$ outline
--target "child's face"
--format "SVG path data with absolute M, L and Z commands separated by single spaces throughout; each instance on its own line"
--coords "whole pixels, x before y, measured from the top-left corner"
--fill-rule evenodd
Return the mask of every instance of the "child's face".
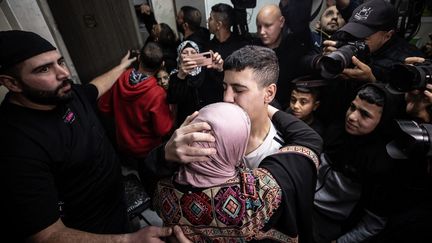
M 169 74 L 165 71 L 162 70 L 157 73 L 157 80 L 159 85 L 166 89 L 168 88 L 169 78 Z
M 293 90 L 291 95 L 290 102 L 290 107 L 294 116 L 302 120 L 306 120 L 312 116 L 312 112 L 319 106 L 319 102 L 315 100 L 315 99 L 311 93 L 306 93 L 300 92 L 296 90 Z

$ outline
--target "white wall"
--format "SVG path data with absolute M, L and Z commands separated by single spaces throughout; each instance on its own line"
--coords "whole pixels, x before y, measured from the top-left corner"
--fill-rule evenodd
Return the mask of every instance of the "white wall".
M 22 0 L 18 1 L 14 0 L 3 0 L 9 2 L 10 6 L 14 13 L 17 19 L 22 30 L 33 31 L 37 32 L 40 35 L 55 45 L 57 45 L 51 33 L 40 9 L 36 1 L 32 0 Z
M 10 30 L 12 28 L 9 22 L 6 18 L 5 14 L 1 8 L 0 9 L 0 30 Z
M 176 21 L 175 19 L 176 15 L 173 1 L 169 1 L 165 0 L 161 1 L 153 0 L 152 3 L 153 10 L 155 14 L 155 17 L 158 23 L 164 23 L 168 24 L 175 32 L 177 30 Z

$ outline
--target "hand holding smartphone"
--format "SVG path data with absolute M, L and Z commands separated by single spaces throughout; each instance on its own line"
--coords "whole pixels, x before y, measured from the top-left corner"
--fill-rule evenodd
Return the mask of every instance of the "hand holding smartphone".
M 197 66 L 204 66 L 211 65 L 213 61 L 212 62 L 213 57 L 211 52 L 205 52 L 203 53 L 193 54 L 187 57 L 190 59 L 194 61 L 195 61 Z
M 132 68 L 133 66 L 136 70 L 138 68 L 139 62 L 139 57 L 140 51 L 135 49 L 130 49 L 129 59 L 134 59 L 132 58 L 136 57 L 136 59 L 131 65 Z

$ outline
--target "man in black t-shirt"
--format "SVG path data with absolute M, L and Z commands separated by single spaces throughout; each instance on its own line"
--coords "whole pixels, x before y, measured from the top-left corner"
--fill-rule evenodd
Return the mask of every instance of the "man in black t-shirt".
M 147 242 L 171 235 L 173 231 L 169 228 L 148 227 L 129 235 L 129 230 L 119 161 L 93 109 L 96 99 L 110 88 L 117 78 L 136 58 L 128 59 L 129 54 L 124 57 L 119 65 L 85 85 L 73 85 L 69 78 L 70 74 L 63 58 L 55 47 L 35 33 L 15 30 L 0 32 L 0 84 L 5 86 L 9 91 L 0 107 L 0 133 L 2 137 L 0 144 L 0 182 L 3 198 L 1 206 L 5 209 L 2 218 L 5 223 L 3 237 L 12 238 L 14 242 L 70 242 Z
M 222 3 L 212 5 L 210 14 L 208 20 L 208 26 L 210 33 L 214 35 L 210 42 L 210 49 L 214 52 L 218 52 L 221 56 L 224 61 L 230 54 L 244 46 L 248 44 L 247 40 L 243 37 L 235 34 L 231 32 L 231 28 L 233 24 L 233 20 L 234 10 L 230 5 Z
M 268 47 L 274 50 L 278 59 L 280 73 L 277 82 L 277 88 L 276 99 L 283 110 L 289 106 L 289 100 L 291 91 L 294 87 L 290 81 L 305 74 L 302 66 L 299 60 L 311 50 L 312 46 L 309 23 L 312 1 L 299 0 L 291 1 L 281 0 L 279 6 L 275 5 L 267 5 L 260 9 L 256 17 L 257 33 L 259 40 L 256 44 Z

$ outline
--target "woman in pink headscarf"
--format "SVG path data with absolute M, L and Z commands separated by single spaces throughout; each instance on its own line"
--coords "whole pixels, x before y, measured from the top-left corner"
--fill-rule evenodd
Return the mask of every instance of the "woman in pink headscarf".
M 214 147 L 218 153 L 211 156 L 211 161 L 207 162 L 201 162 L 191 163 L 180 168 L 175 180 L 180 184 L 189 185 L 200 188 L 210 187 L 221 184 L 237 176 L 238 170 L 245 153 L 249 137 L 251 124 L 247 113 L 238 106 L 233 104 L 223 103 L 218 103 L 209 105 L 200 110 L 199 115 L 191 123 L 206 122 L 212 127 L 211 133 L 215 138 L 215 143 L 200 142 L 195 144 L 195 146 L 204 147 Z
M 261 164 L 269 168 L 259 168 L 252 170 L 244 168 L 242 160 L 245 154 L 250 132 L 250 120 L 245 111 L 235 104 L 225 103 L 215 103 L 202 108 L 192 123 L 201 122 L 207 122 L 212 128 L 211 132 L 215 139 L 214 143 L 201 142 L 194 145 L 198 147 L 215 147 L 217 152 L 209 162 L 198 161 L 181 166 L 177 174 L 158 183 L 154 205 L 164 224 L 168 226 L 179 225 L 186 236 L 194 242 L 242 242 L 252 240 L 260 240 L 280 242 L 298 242 L 298 234 L 295 205 L 302 202 L 295 201 L 293 191 L 300 189 L 293 185 L 292 181 L 302 180 L 300 174 L 292 175 L 287 171 L 295 171 L 289 168 L 297 158 L 308 171 L 313 171 L 310 178 L 314 178 L 314 169 L 312 163 L 305 163 L 306 158 L 301 155 L 294 154 L 288 159 L 280 154 L 267 157 Z M 273 173 L 279 176 L 279 182 L 274 178 Z

